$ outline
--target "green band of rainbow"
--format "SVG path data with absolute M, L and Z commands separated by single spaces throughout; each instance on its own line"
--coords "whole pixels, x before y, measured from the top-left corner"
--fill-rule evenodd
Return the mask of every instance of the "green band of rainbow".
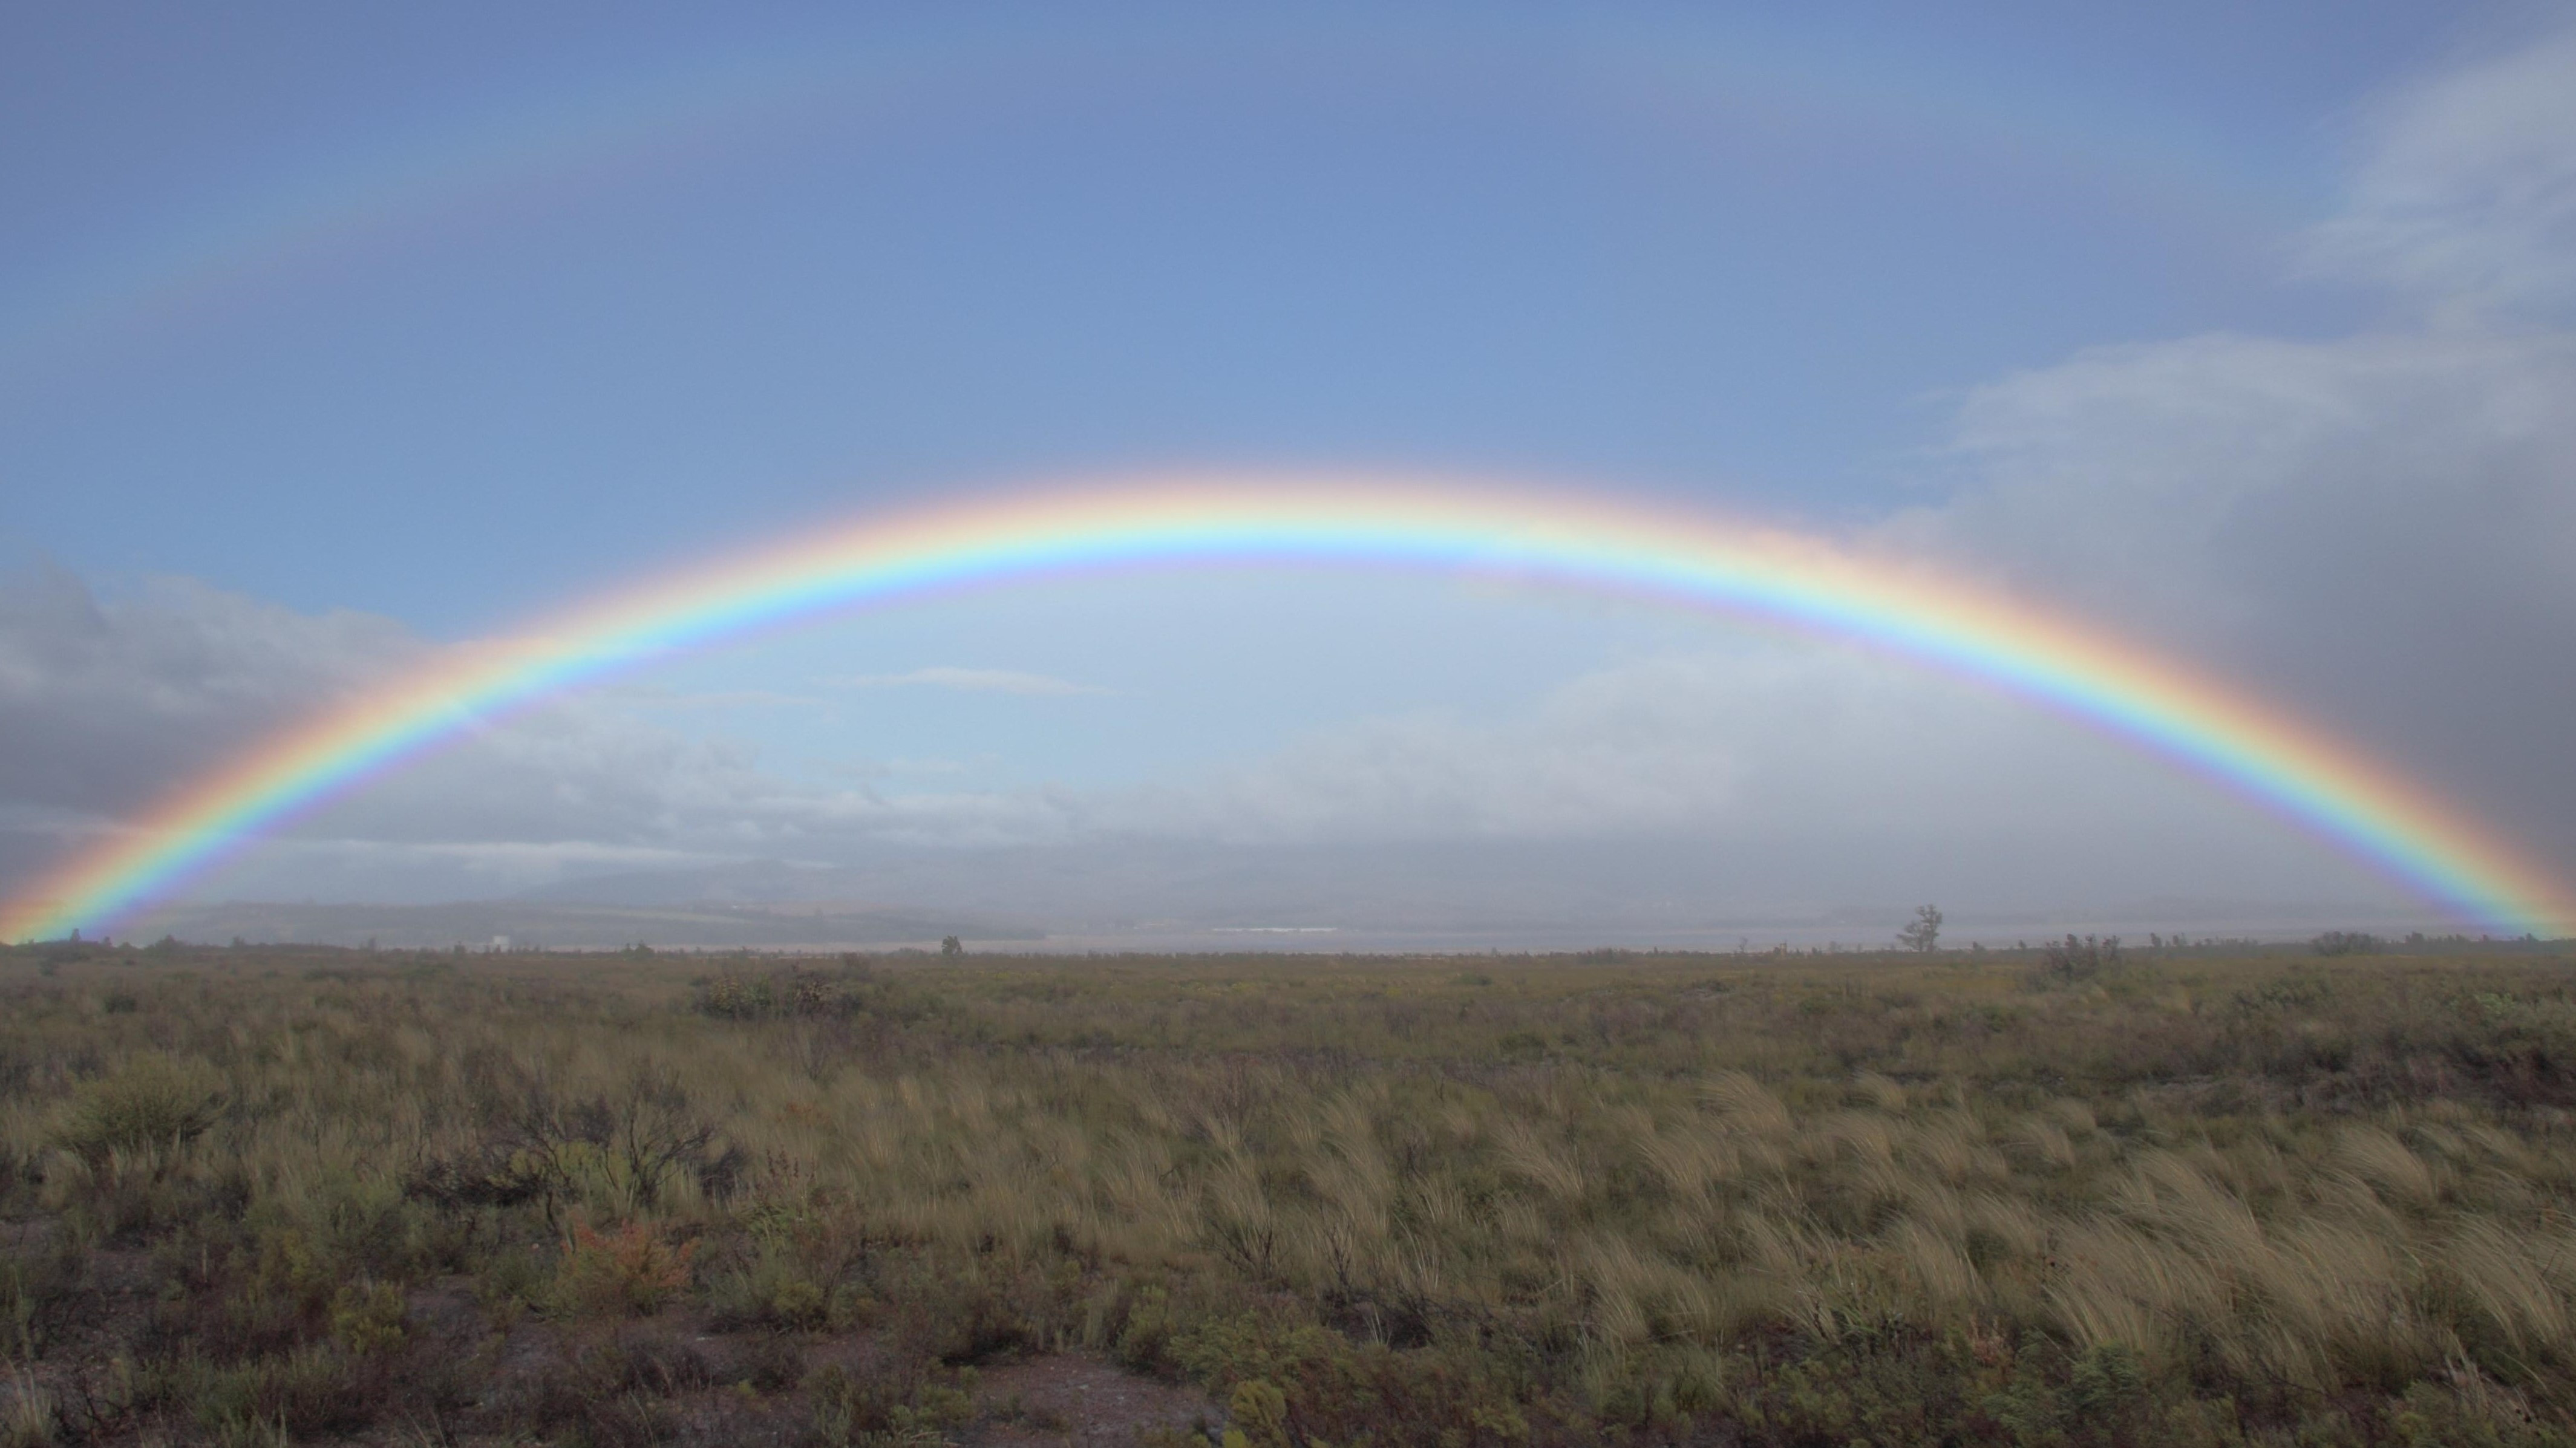
M 288 731 L 183 789 L 0 910 L 0 940 L 108 926 L 266 828 L 494 714 L 654 658 L 772 623 L 990 581 L 1178 565 L 1320 564 L 1504 576 L 1764 620 L 1867 644 L 2011 692 L 2104 727 L 2298 821 L 2485 929 L 2558 935 L 2576 921 L 2569 894 L 2545 873 L 2384 767 L 2248 698 L 2103 636 L 1945 577 L 1791 535 L 1547 494 L 1348 477 L 1314 482 L 1218 479 L 1097 487 L 1003 499 L 871 522 L 665 579 L 573 611 L 519 641 L 451 650 L 436 666 Z

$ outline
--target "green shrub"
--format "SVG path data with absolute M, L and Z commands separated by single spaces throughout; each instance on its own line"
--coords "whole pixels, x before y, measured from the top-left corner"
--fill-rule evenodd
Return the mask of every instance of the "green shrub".
M 218 1119 L 224 1099 L 220 1077 L 202 1061 L 180 1061 L 157 1053 L 134 1056 L 120 1070 L 82 1085 L 63 1111 L 54 1132 L 54 1143 L 91 1161 L 101 1161 L 114 1151 L 185 1144 L 203 1133 Z
M 220 1442 L 254 1443 L 275 1442 L 364 1427 L 372 1416 L 366 1381 L 355 1372 L 353 1362 L 335 1347 L 319 1344 L 221 1364 L 196 1355 L 146 1366 L 138 1375 L 138 1405 L 185 1410 L 208 1436 Z
M 974 1415 L 974 1370 L 906 1370 L 893 1364 L 883 1371 L 855 1373 L 839 1364 L 829 1364 L 809 1376 L 802 1385 L 813 1407 L 812 1437 L 824 1445 L 868 1444 L 872 1448 L 918 1445 L 928 1448 L 950 1441 L 946 1431 L 970 1421 Z
M 775 1013 L 776 995 L 768 979 L 742 972 L 728 972 L 699 982 L 693 1006 L 701 1014 L 717 1018 L 743 1020 L 765 1018 Z
M 401 1288 L 390 1284 L 353 1284 L 343 1287 L 335 1297 L 330 1314 L 332 1338 L 351 1355 L 361 1357 L 385 1353 L 401 1345 L 406 1333 L 406 1306 Z

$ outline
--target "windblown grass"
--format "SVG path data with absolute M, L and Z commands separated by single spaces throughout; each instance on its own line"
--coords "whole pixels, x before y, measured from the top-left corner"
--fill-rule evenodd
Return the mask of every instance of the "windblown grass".
M 1248 1443 L 2559 1443 L 2576 1413 L 2576 1001 L 2563 955 L 2142 958 L 2073 982 L 2011 958 L 1390 960 L 1266 958 L 802 962 L 247 952 L 0 956 L 0 1429 L 14 1442 L 304 1439 L 364 1433 L 627 1442 L 739 1439 L 669 1404 L 765 1402 L 769 1441 L 935 1441 L 975 1418 L 972 1367 L 1062 1350 L 1204 1384 Z M 719 1364 L 680 1338 L 754 1343 Z

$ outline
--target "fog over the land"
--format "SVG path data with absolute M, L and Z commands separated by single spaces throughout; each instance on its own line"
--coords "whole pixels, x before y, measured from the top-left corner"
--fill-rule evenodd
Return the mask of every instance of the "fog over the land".
M 1485 919 L 1514 901 L 1551 929 L 1890 907 L 1930 897 L 1993 913 L 2169 900 L 2175 917 L 2277 901 L 2282 916 L 2404 908 L 2402 894 L 2232 798 L 2025 705 L 1834 647 L 1715 632 L 1706 644 L 1605 661 L 1508 710 L 1435 707 L 1346 719 L 1286 743 L 1125 783 L 948 789 L 929 767 L 822 783 L 607 689 L 501 722 L 302 821 L 205 888 L 231 898 L 415 902 L 507 894 L 588 876 L 771 859 L 875 870 L 857 890 L 902 891 L 904 850 L 939 863 L 934 905 L 987 900 L 992 918 L 1084 914 L 1081 894 L 1044 884 L 1072 872 L 1108 916 L 1294 923 L 1333 915 L 1332 879 L 1390 925 L 1407 897 Z M 1955 401 L 1942 446 L 1917 460 L 1913 506 L 1817 530 L 1941 560 L 2238 679 L 2394 762 L 2576 877 L 2576 381 L 2576 30 L 2432 76 L 2363 120 L 2344 204 L 2281 268 L 2380 295 L 2382 319 L 2350 335 L 2112 339 L 2050 367 L 1995 378 Z M 293 719 L 433 657 L 440 646 L 391 618 L 298 611 L 181 578 L 108 586 L 35 562 L 0 588 L 0 884 Z M 1120 698 L 1043 660 L 952 659 L 827 681 L 837 690 L 966 689 L 1013 708 Z M 1238 861 L 1217 908 L 1191 899 L 1181 857 Z

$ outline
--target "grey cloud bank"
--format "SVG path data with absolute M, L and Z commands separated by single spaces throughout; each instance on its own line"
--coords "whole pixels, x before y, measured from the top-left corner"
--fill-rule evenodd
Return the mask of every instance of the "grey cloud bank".
M 2576 30 L 2431 80 L 2380 113 L 2347 210 L 2312 234 L 2314 261 L 2390 287 L 2392 319 L 2366 334 L 2322 341 L 2221 335 L 2095 349 L 2053 368 L 2000 379 L 1966 398 L 1951 441 L 1959 485 L 1944 501 L 1891 518 L 1878 532 L 1889 545 L 1948 556 L 2231 674 L 2356 738 L 2576 872 L 2576 773 L 2566 769 L 2565 722 L 2576 712 L 2576 396 L 2576 341 L 2566 304 L 2576 300 Z
M 48 565 L 0 580 L 0 739 L 0 799 L 16 809 L 128 811 L 168 784 L 355 689 L 426 657 L 427 647 L 391 620 L 343 612 L 312 617 L 182 580 L 157 580 L 128 598 L 103 600 L 77 578 Z

